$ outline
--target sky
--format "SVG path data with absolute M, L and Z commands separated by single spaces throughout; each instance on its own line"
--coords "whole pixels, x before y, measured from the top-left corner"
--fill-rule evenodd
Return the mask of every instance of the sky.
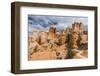
M 33 32 L 31 31 L 35 30 L 39 31 L 37 30 L 46 31 L 47 31 L 51 25 L 55 25 L 58 31 L 64 28 L 69 27 L 75 22 L 82 22 L 84 26 L 88 26 L 88 17 L 84 17 L 74 16 L 52 16 L 48 15 L 50 16 L 38 15 L 28 15 L 28 22 L 29 32 Z

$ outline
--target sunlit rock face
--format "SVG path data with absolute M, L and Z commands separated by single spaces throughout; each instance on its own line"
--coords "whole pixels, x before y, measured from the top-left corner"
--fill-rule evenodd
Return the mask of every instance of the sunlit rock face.
M 74 22 L 72 25 L 72 28 L 74 32 L 82 33 L 84 30 L 83 31 L 84 27 L 83 29 L 83 24 L 78 22 Z
M 87 58 L 88 56 L 88 31 L 86 31 L 85 32 L 83 23 L 79 22 L 74 22 L 71 26 L 73 27 L 68 27 L 67 29 L 67 27 L 63 29 L 63 27 L 61 31 L 57 31 L 57 27 L 55 25 L 51 25 L 48 29 L 48 31 L 42 30 L 43 31 L 38 31 L 34 30 L 36 31 L 32 30 L 34 31 L 29 35 L 28 42 L 28 60 L 51 60 L 55 59 L 53 60 L 58 59 L 74 59 Z M 70 36 L 70 37 L 67 36 L 71 35 Z

